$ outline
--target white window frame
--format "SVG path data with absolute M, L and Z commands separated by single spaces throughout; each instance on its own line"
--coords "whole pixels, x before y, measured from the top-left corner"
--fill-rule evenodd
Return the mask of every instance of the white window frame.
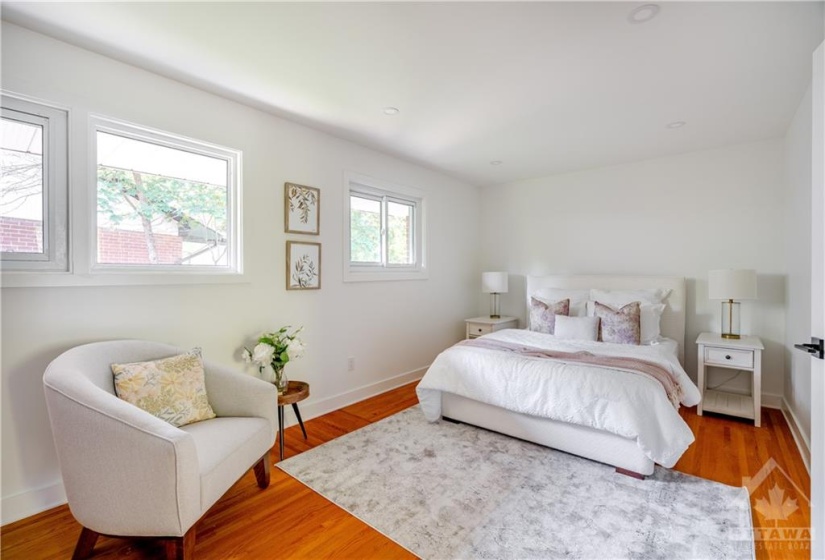
M 241 198 L 241 152 L 233 149 L 97 115 L 91 115 L 89 134 L 89 218 L 90 229 L 89 234 L 89 271 L 94 274 L 157 274 L 206 275 L 242 275 Z M 148 264 L 109 264 L 97 262 L 98 247 L 97 226 L 97 132 L 101 132 L 227 161 L 227 205 L 227 266 Z
M 14 273 L 35 272 L 69 272 L 69 240 L 68 217 L 69 181 L 68 158 L 68 114 L 67 110 L 15 95 L 8 92 L 2 92 L 2 116 L 6 118 L 41 126 L 43 131 L 43 253 L 17 253 L 3 252 L 0 257 L 5 276 L 6 271 Z
M 346 172 L 344 178 L 344 193 L 343 216 L 344 231 L 343 240 L 343 277 L 345 282 L 395 280 L 416 280 L 429 278 L 426 257 L 426 199 L 422 191 L 355 173 Z M 353 194 L 381 202 L 382 210 L 381 252 L 381 263 L 351 263 L 351 198 Z M 386 224 L 388 202 L 395 202 L 413 206 L 413 244 L 414 263 L 409 265 L 393 264 L 388 263 L 387 231 Z

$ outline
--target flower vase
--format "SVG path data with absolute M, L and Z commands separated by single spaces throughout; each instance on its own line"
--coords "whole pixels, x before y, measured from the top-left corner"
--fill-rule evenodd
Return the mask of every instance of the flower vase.
M 286 393 L 288 386 L 288 379 L 286 375 L 284 365 L 279 368 L 274 368 L 274 378 L 273 382 L 277 389 L 279 394 L 283 394 Z
M 260 378 L 264 381 L 275 384 L 275 380 L 276 374 L 275 369 L 270 366 L 261 366 L 259 369 Z

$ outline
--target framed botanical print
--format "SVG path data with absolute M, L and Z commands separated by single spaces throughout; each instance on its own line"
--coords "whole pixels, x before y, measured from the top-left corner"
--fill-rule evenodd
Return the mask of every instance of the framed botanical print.
M 320 189 L 316 188 L 287 182 L 284 186 L 285 232 L 301 234 L 318 235 L 320 223 Z
M 321 243 L 294 241 L 286 241 L 286 284 L 287 290 L 298 290 L 321 289 Z

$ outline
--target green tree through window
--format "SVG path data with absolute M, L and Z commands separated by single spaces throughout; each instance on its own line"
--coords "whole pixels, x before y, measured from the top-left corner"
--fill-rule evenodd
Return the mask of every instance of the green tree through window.
M 139 221 L 147 249 L 149 264 L 159 264 L 159 260 L 154 229 L 158 223 L 164 221 L 176 224 L 180 236 L 195 242 L 201 249 L 222 246 L 225 252 L 226 233 L 227 195 L 226 186 L 212 185 L 134 171 L 98 166 L 98 213 L 100 221 L 116 228 L 124 222 Z M 181 254 L 179 264 L 185 262 L 190 255 Z
M 386 183 L 364 176 L 347 173 L 349 203 L 346 209 L 348 213 L 348 237 L 345 241 L 349 257 L 345 262 L 344 281 L 402 280 L 425 279 L 428 275 L 425 260 L 425 245 L 424 229 L 425 201 L 423 193 L 414 188 Z

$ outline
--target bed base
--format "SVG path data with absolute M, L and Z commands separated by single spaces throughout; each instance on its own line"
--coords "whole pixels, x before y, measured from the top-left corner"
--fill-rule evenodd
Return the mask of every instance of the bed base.
M 646 478 L 645 475 L 618 467 L 615 467 L 615 471 L 620 474 L 631 477 L 636 479 L 643 480 Z
M 616 471 L 625 475 L 641 479 L 653 473 L 654 463 L 642 453 L 634 440 L 595 429 L 519 413 L 449 393 L 442 393 L 442 417 L 450 421 L 469 424 L 610 465 L 616 467 Z

